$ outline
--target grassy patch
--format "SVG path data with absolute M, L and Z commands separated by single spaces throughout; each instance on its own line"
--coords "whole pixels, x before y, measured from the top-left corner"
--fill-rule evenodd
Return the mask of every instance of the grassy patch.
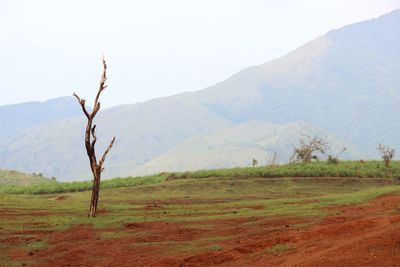
M 277 244 L 271 247 L 266 249 L 265 251 L 266 253 L 270 253 L 275 254 L 287 251 L 292 248 L 287 244 Z
M 166 256 L 167 255 L 188 254 L 201 252 L 212 251 L 217 251 L 222 250 L 222 246 L 214 243 L 216 242 L 229 239 L 230 237 L 217 236 L 215 237 L 208 237 L 194 240 L 184 241 L 168 241 L 148 242 L 144 242 L 136 245 L 142 246 L 157 247 L 165 247 L 169 248 L 165 251 Z
M 3 255 L 0 252 L 0 266 L 14 267 L 18 267 L 22 266 L 22 262 L 18 261 L 16 261 L 12 260 L 9 256 Z
M 116 178 L 109 180 L 104 180 L 101 185 L 103 189 L 130 187 L 145 185 L 153 185 L 169 181 L 187 179 L 196 180 L 200 178 L 227 178 L 234 180 L 248 178 L 275 178 L 298 177 L 324 177 L 369 178 L 391 178 L 400 177 L 400 161 L 393 161 L 388 169 L 381 161 L 369 161 L 362 163 L 355 161 L 342 161 L 338 164 L 329 164 L 326 162 L 317 162 L 305 164 L 301 163 L 275 166 L 270 166 L 211 170 L 204 170 L 191 172 L 175 173 L 165 173 L 144 177 L 138 177 Z M 46 179 L 46 182 L 24 186 L 18 185 L 6 185 L 0 188 L 0 193 L 17 194 L 49 194 L 71 192 L 81 192 L 90 190 L 93 182 L 89 181 L 62 183 L 55 181 L 50 181 Z M 226 184 L 225 189 L 226 193 L 237 193 L 238 191 L 234 184 Z M 0 182 L 1 180 L 1 171 L 0 173 Z
M 209 250 L 212 251 L 218 251 L 222 250 L 222 246 L 218 245 L 213 245 L 209 247 Z
M 71 192 L 79 192 L 91 190 L 92 186 L 92 181 L 68 182 L 62 183 L 55 181 L 47 181 L 49 182 L 40 183 L 27 186 L 14 185 L 6 186 L 0 188 L 0 193 L 17 194 L 49 194 Z M 164 182 L 166 178 L 166 175 L 161 174 L 159 175 L 150 176 L 144 177 L 138 177 L 116 178 L 110 180 L 106 180 L 102 181 L 101 185 L 102 189 L 113 188 L 132 187 L 141 185 L 154 184 Z
M 203 230 L 209 230 L 214 228 L 214 225 L 210 224 L 189 224 L 191 225 L 187 225 L 184 227 L 188 229 Z
M 88 224 L 97 228 L 110 227 L 118 227 L 127 223 L 134 222 L 165 221 L 196 221 L 213 220 L 257 216 L 325 216 L 329 211 L 320 209 L 327 206 L 361 203 L 383 194 L 400 193 L 400 188 L 395 180 L 388 179 L 316 178 L 279 178 L 275 179 L 255 178 L 250 179 L 228 178 L 206 178 L 202 179 L 185 179 L 169 182 L 132 187 L 103 189 L 101 193 L 99 205 L 99 216 L 94 219 L 86 217 L 90 196 L 90 192 L 63 193 L 63 200 L 53 200 L 59 196 L 55 194 L 49 195 L 1 195 L 0 212 L 7 215 L 0 220 L 0 227 L 5 231 L 21 231 L 27 228 L 34 230 L 54 229 L 62 230 L 75 225 Z M 190 227 L 206 229 L 210 226 L 197 225 L 193 223 Z M 227 188 L 234 189 L 228 192 Z
M 104 231 L 99 233 L 99 238 L 102 240 L 111 240 L 118 239 L 135 236 L 136 235 L 143 235 L 138 233 L 132 234 L 132 233 L 127 231 L 123 231 L 120 229 L 116 229 L 111 231 L 110 230 Z
M 267 178 L 280 177 L 346 177 L 369 178 L 387 178 L 400 177 L 400 161 L 393 161 L 389 168 L 385 167 L 384 163 L 380 161 L 368 161 L 361 163 L 358 161 L 342 161 L 338 164 L 329 164 L 326 162 L 302 163 L 290 164 L 275 166 L 268 166 L 256 167 L 210 170 L 203 170 L 192 172 L 174 173 L 170 174 L 170 179 L 202 178 L 213 177 L 263 177 Z
M 47 246 L 46 242 L 45 242 L 41 240 L 35 240 L 37 241 L 29 242 L 27 243 L 22 245 L 22 248 L 27 251 L 30 252 L 36 251 L 41 249 Z
M 27 186 L 37 184 L 43 184 L 48 182 L 51 180 L 41 175 L 43 174 L 31 174 L 19 172 L 12 170 L 0 170 L 0 185 L 3 186 L 9 186 L 13 185 L 18 186 Z

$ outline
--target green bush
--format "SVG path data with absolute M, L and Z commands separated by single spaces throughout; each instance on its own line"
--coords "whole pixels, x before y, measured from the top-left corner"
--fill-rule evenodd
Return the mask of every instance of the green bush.
M 339 159 L 336 157 L 332 155 L 328 155 L 327 163 L 329 164 L 333 164 L 335 165 L 339 164 Z

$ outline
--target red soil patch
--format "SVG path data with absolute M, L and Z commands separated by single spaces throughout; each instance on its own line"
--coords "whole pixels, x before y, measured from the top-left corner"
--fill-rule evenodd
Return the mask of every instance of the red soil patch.
M 8 255 L 17 260 L 34 260 L 37 266 L 211 266 L 215 265 L 230 266 L 400 266 L 400 195 L 387 195 L 361 205 L 347 206 L 328 208 L 339 215 L 323 218 L 245 218 L 215 221 L 193 222 L 164 222 L 130 223 L 118 229 L 97 230 L 87 226 L 78 226 L 63 232 L 37 233 L 36 238 L 47 240 L 48 246 L 29 255 L 25 252 L 9 251 Z M 114 239 L 100 238 L 105 231 L 124 233 Z M 284 250 L 274 252 L 274 246 L 281 244 L 286 246 Z M 211 242 L 201 246 L 200 241 Z M 11 238 L 2 242 L 13 242 Z M 187 248 L 193 246 L 192 250 Z

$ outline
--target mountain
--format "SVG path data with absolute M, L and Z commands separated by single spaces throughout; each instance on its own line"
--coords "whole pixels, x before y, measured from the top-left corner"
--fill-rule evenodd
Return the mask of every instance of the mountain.
M 400 52 L 400 9 L 376 19 L 358 23 L 330 32 L 312 41 L 283 57 L 243 71 L 212 88 L 197 93 L 198 101 L 213 110 L 218 114 L 235 122 L 244 122 L 253 119 L 271 123 L 289 123 L 294 121 L 303 120 L 334 133 L 340 138 L 362 147 L 371 147 L 364 152 L 372 157 L 377 142 L 386 142 L 392 145 L 400 145 L 395 129 L 400 126 L 400 120 L 397 119 L 400 114 Z
M 96 116 L 97 134 L 98 139 L 97 148 L 98 154 L 103 152 L 113 135 L 117 135 L 117 141 L 107 159 L 107 165 L 104 177 L 110 177 L 117 175 L 129 175 L 132 169 L 160 155 L 180 142 L 196 134 L 210 133 L 217 129 L 231 125 L 230 121 L 217 117 L 201 105 L 193 101 L 183 101 L 172 98 L 152 100 L 145 104 L 124 105 L 102 111 Z M 61 180 L 90 177 L 84 143 L 84 132 L 87 120 L 82 116 L 44 124 L 28 130 L 17 140 L 5 146 L 0 149 L 0 166 L 12 166 L 16 169 L 32 172 L 40 171 L 49 176 L 55 176 Z M 121 168 L 122 165 L 127 167 Z
M 332 135 L 337 142 L 352 147 L 355 153 L 349 153 L 354 158 L 377 158 L 376 148 L 378 141 L 400 149 L 400 142 L 396 130 L 400 125 L 400 52 L 400 9 L 378 18 L 350 25 L 330 32 L 308 43 L 285 56 L 258 66 L 248 68 L 213 86 L 197 92 L 186 93 L 136 104 L 120 106 L 100 111 L 96 122 L 99 142 L 98 154 L 102 151 L 113 135 L 117 136 L 117 141 L 106 163 L 105 177 L 143 172 L 167 171 L 179 162 L 181 170 L 193 168 L 213 167 L 206 157 L 215 160 L 216 155 L 223 152 L 224 158 L 217 166 L 230 166 L 236 164 L 248 164 L 249 156 L 255 153 L 261 160 L 262 151 L 269 152 L 273 147 L 267 136 L 257 135 L 261 131 L 270 131 L 266 124 L 276 124 L 273 131 L 299 121 L 307 122 L 306 127 L 321 129 L 325 135 Z M 83 145 L 84 117 L 79 117 L 63 119 L 42 124 L 28 130 L 22 130 L 18 138 L 0 147 L 0 167 L 17 169 L 29 172 L 42 172 L 48 176 L 55 176 L 64 180 L 89 178 L 88 165 Z M 239 149 L 240 139 L 230 149 L 222 143 L 215 147 L 208 145 L 228 134 L 232 131 L 244 136 L 254 132 L 257 138 L 246 143 L 246 147 Z M 193 157 L 206 162 L 196 165 L 185 165 L 184 157 Z M 194 150 L 190 152 L 191 142 L 206 139 L 205 146 L 192 145 Z M 287 145 L 285 131 L 281 131 L 282 141 L 282 151 Z M 266 143 L 261 150 L 255 146 L 259 137 Z M 200 150 L 202 155 L 193 155 Z M 259 126 L 254 120 L 265 126 Z
M 60 119 L 78 116 L 81 112 L 79 107 L 76 103 L 76 100 L 72 97 L 63 97 L 41 102 L 30 102 L 19 104 L 0 106 L 0 146 L 18 138 L 20 136 L 20 132 L 39 125 L 45 123 L 56 121 Z

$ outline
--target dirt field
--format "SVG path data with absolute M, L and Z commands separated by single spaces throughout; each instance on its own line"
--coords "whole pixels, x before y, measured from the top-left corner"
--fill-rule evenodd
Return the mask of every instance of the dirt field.
M 286 196 L 278 195 L 271 199 L 251 186 L 242 188 L 242 183 L 232 186 L 240 188 L 240 193 L 249 192 L 248 196 L 243 195 L 240 199 L 234 197 L 238 192 L 228 193 L 219 198 L 206 198 L 205 192 L 195 196 L 204 196 L 191 198 L 177 190 L 182 184 L 174 183 L 158 192 L 156 188 L 133 189 L 145 192 L 145 196 L 130 197 L 129 213 L 140 214 L 142 219 L 127 218 L 118 222 L 105 221 L 98 224 L 57 220 L 53 218 L 68 217 L 80 210 L 80 206 L 75 210 L 69 206 L 78 193 L 52 198 L 48 208 L 19 207 L 21 203 L 0 208 L 0 265 L 9 266 L 212 266 L 216 265 L 227 266 L 400 266 L 400 196 L 397 185 L 375 182 L 364 184 L 349 182 L 345 188 L 342 182 L 307 181 L 290 184 L 291 192 L 285 191 Z M 118 202 L 100 211 L 98 219 L 112 217 L 113 210 L 119 208 L 126 215 L 128 206 L 121 207 Z M 288 182 L 284 181 L 285 188 L 280 184 L 273 184 L 276 193 L 287 190 Z M 162 194 L 165 189 L 175 189 L 178 199 Z M 111 193 L 119 192 L 114 190 L 104 195 L 105 200 L 115 200 Z M 158 198 L 149 199 L 148 195 L 152 189 Z M 39 202 L 31 204 L 36 206 L 49 198 L 40 197 Z M 375 197 L 372 186 L 382 193 Z M 223 189 L 222 185 L 211 184 L 218 190 Z M 126 190 L 119 195 L 130 194 L 132 190 Z M 119 201 L 127 202 L 126 197 L 120 197 Z M 261 184 L 256 179 L 248 183 Z M 337 193 L 341 186 L 344 193 Z M 295 213 L 286 207 L 295 208 Z M 281 213 L 281 206 L 287 209 Z M 336 205 L 343 202 L 347 205 Z

